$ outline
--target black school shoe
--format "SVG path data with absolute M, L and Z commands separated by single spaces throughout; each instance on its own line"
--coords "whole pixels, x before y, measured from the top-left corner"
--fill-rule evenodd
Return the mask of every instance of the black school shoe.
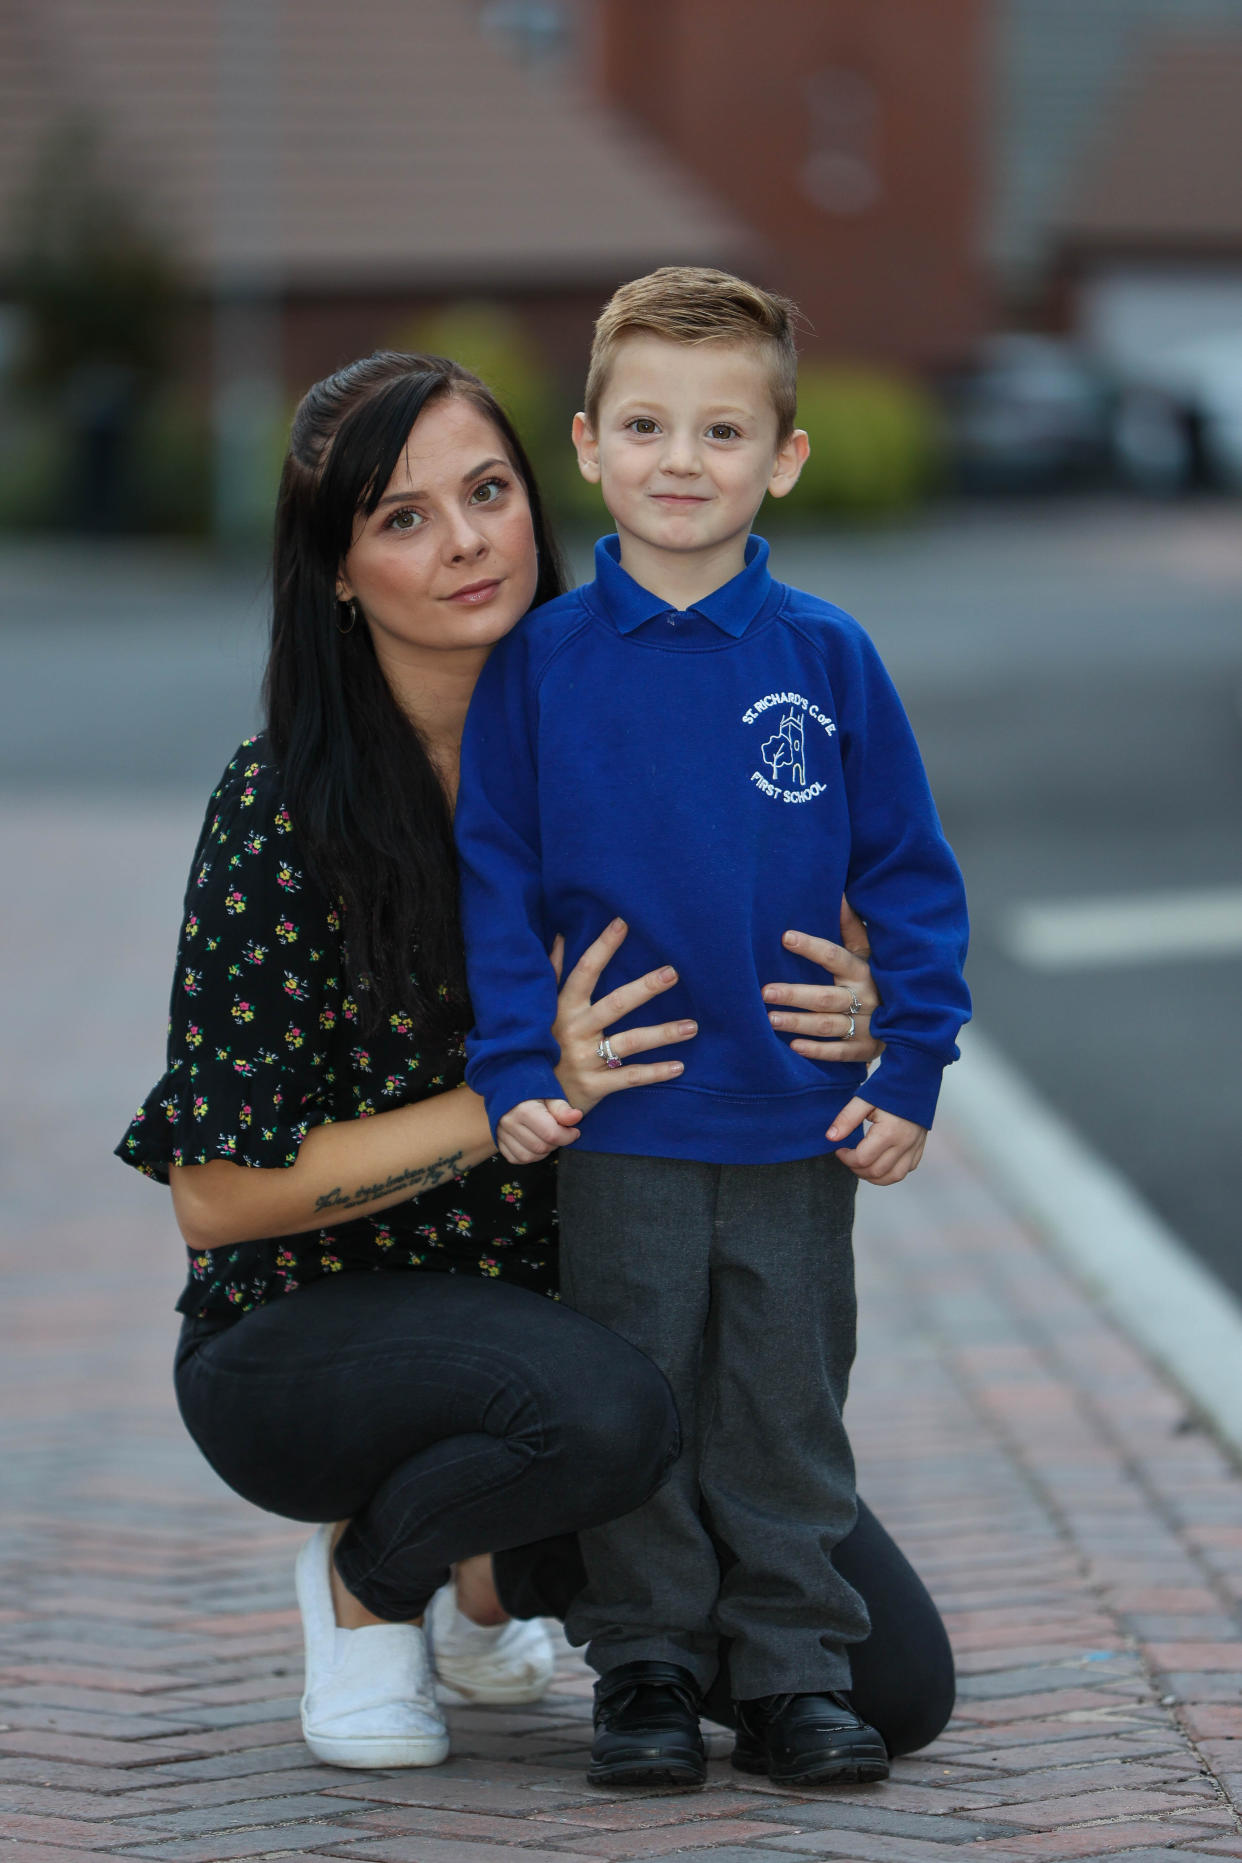
M 773 1781 L 788 1783 L 867 1783 L 887 1779 L 891 1767 L 883 1738 L 856 1714 L 846 1696 L 838 1693 L 780 1694 L 736 1702 L 737 1736 L 731 1764 L 740 1771 L 768 1775 Z
M 595 1687 L 594 1737 L 587 1779 L 593 1784 L 702 1786 L 706 1777 L 706 1756 L 699 1723 L 700 1693 L 693 1674 L 678 1664 L 655 1661 L 636 1661 L 621 1665 L 600 1678 Z

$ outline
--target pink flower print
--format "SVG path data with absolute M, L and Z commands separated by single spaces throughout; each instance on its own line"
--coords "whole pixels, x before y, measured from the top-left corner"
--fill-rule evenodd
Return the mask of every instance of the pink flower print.
M 238 1056 L 234 1058 L 232 1063 L 234 1072 L 244 1077 L 251 1077 L 255 1071 L 253 1063 L 246 1058 Z
M 182 985 L 184 993 L 191 996 L 197 995 L 201 987 L 201 972 L 187 966 L 183 974 Z
M 179 1113 L 179 1104 L 178 1099 L 174 1096 L 160 1102 L 168 1123 L 175 1123 Z
M 293 869 L 290 863 L 284 861 L 277 869 L 277 883 L 284 890 L 288 892 L 295 892 L 300 890 L 302 875 L 300 871 Z
M 467 1235 L 471 1233 L 473 1226 L 473 1220 L 467 1212 L 460 1209 L 449 1211 L 447 1219 L 449 1226 L 456 1234 Z
M 201 1046 L 203 1039 L 202 1029 L 196 1024 L 189 1024 L 184 1037 L 187 1046 L 193 1048 Z
M 391 1229 L 382 1224 L 376 1224 L 375 1229 L 375 1239 L 377 1246 L 383 1249 L 391 1248 L 394 1239 Z
M 285 834 L 292 831 L 292 823 L 286 806 L 282 804 L 278 809 L 273 819 L 273 825 L 278 833 Z
M 372 1116 L 377 1112 L 374 1102 L 369 1099 L 363 1099 L 359 1102 L 355 1115 L 360 1119 Z
M 326 922 L 329 929 L 334 932 L 339 932 L 341 925 L 341 918 L 340 913 L 335 905 L 330 905 L 327 912 Z
M 304 1044 L 305 1038 L 304 1032 L 294 1024 L 290 1024 L 285 1033 L 285 1042 L 291 1049 L 298 1049 Z
M 194 1275 L 199 1278 L 205 1278 L 210 1270 L 211 1258 L 209 1253 L 202 1253 L 191 1258 L 191 1268 Z
M 284 974 L 283 989 L 286 995 L 297 1001 L 305 1001 L 307 997 L 307 983 L 288 970 Z
M 319 1023 L 321 1028 L 328 1030 L 334 1028 L 337 1020 L 336 1012 L 331 1006 L 327 1006 L 319 1013 Z
M 347 1021 L 356 1021 L 358 1010 L 356 1000 L 350 995 L 346 995 L 343 1000 L 342 1007 L 342 1014 Z
M 479 1268 L 483 1275 L 494 1278 L 500 1275 L 501 1271 L 499 1262 L 493 1257 L 483 1256 L 479 1261 Z
M 287 1270 L 297 1267 L 297 1256 L 291 1251 L 283 1248 L 278 1251 L 276 1262 L 278 1268 Z
M 247 808 L 253 805 L 256 793 L 252 782 L 247 781 L 239 797 L 240 807 Z
M 239 915 L 245 912 L 246 906 L 246 897 L 234 886 L 226 895 L 225 900 L 226 910 L 232 915 Z
M 196 875 L 195 884 L 200 889 L 205 885 L 212 869 L 212 863 L 209 861 L 204 861 L 200 866 Z
M 371 1066 L 371 1057 L 368 1051 L 357 1045 L 350 1052 L 353 1063 L 359 1071 L 369 1071 Z
M 521 1186 L 516 1182 L 510 1182 L 500 1185 L 500 1194 L 505 1201 L 512 1205 L 520 1204 L 523 1198 L 523 1192 Z
M 266 837 L 256 830 L 244 839 L 243 846 L 246 852 L 256 855 L 260 853 L 266 842 Z
M 193 1098 L 192 1112 L 195 1119 L 200 1120 L 206 1116 L 209 1104 L 206 1096 L 198 1095 Z
M 218 1143 L 218 1150 L 223 1157 L 230 1157 L 236 1155 L 237 1139 L 235 1135 L 227 1135 L 221 1134 Z
M 423 1240 L 432 1245 L 438 1245 L 439 1240 L 438 1231 L 434 1225 L 422 1225 L 415 1231 Z
M 131 1124 L 139 1125 L 145 1122 L 146 1115 L 144 1107 L 140 1106 L 135 1112 Z M 132 1148 L 133 1140 L 127 1140 L 127 1144 Z M 167 1105 L 168 1101 L 163 1104 Z
M 262 965 L 268 954 L 269 948 L 250 939 L 244 948 L 243 954 L 247 962 L 256 967 Z
M 321 1266 L 328 1272 L 336 1272 L 342 1268 L 342 1263 L 339 1257 L 330 1252 L 324 1252 L 320 1257 Z
M 240 1305 L 243 1300 L 243 1289 L 235 1283 L 228 1285 L 225 1290 L 227 1299 L 231 1304 Z
M 239 1125 L 244 1129 L 250 1128 L 252 1121 L 252 1109 L 249 1104 L 245 1104 L 240 1108 L 239 1115 Z
M 254 1006 L 250 1001 L 236 997 L 230 1011 L 233 1017 L 238 1023 L 247 1024 L 254 1020 L 255 1012 Z
M 404 1012 L 394 1012 L 389 1017 L 390 1025 L 395 1032 L 402 1035 L 410 1035 L 413 1031 L 413 1021 L 409 1014 Z
M 258 774 L 262 766 L 258 761 L 249 763 L 246 768 L 244 773 L 247 778 L 251 778 Z M 255 740 L 247 740 L 247 745 Z
M 296 941 L 298 936 L 298 931 L 296 926 L 288 917 L 280 919 L 275 928 L 275 935 L 283 944 L 289 944 Z
M 192 911 L 187 917 L 184 928 L 184 935 L 191 940 L 197 935 L 200 927 L 200 922 L 197 916 Z
M 383 1092 L 386 1097 L 392 1097 L 401 1091 L 403 1084 L 400 1076 L 389 1074 L 386 1078 L 384 1083 Z

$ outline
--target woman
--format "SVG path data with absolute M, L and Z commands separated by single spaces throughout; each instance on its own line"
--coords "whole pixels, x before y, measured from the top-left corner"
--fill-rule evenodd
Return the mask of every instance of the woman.
M 658 1485 L 677 1450 L 677 1422 L 664 1379 L 629 1345 L 555 1302 L 553 1177 L 549 1166 L 511 1167 L 497 1157 L 481 1101 L 462 1084 L 467 1007 L 450 828 L 462 721 L 486 654 L 531 605 L 560 593 L 564 576 L 521 442 L 478 379 L 446 360 L 379 353 L 315 385 L 296 413 L 278 501 L 266 734 L 243 745 L 212 799 L 192 869 L 172 1000 L 168 1068 L 118 1149 L 136 1167 L 168 1183 L 191 1260 L 175 1386 L 189 1432 L 225 1482 L 260 1507 L 322 1525 L 299 1556 L 297 1582 L 306 1635 L 305 1737 L 316 1757 L 349 1767 L 436 1764 L 449 1750 L 422 1629 L 426 1616 L 439 1679 L 482 1700 L 534 1699 L 547 1685 L 552 1657 L 540 1627 L 516 1619 L 563 1611 L 579 1580 L 575 1531 L 632 1510 Z M 952 1659 L 934 1606 L 890 1539 L 865 1510 L 837 1560 L 871 1608 L 873 1636 L 855 1652 L 855 1701 L 898 1753 L 934 1738 L 952 1707 Z M 585 1113 L 604 1095 L 673 1078 L 682 1063 L 633 1058 L 693 1038 L 692 1024 L 651 1025 L 617 1036 L 620 1070 L 600 1063 L 600 1037 L 675 980 L 658 970 L 593 1003 L 592 989 L 626 934 L 613 923 L 564 981 L 555 1028 L 564 1096 Z M 774 1020 L 812 1054 L 869 1058 L 876 1046 L 856 1026 L 877 1001 L 865 962 L 803 933 L 801 951 L 847 984 L 768 990 Z

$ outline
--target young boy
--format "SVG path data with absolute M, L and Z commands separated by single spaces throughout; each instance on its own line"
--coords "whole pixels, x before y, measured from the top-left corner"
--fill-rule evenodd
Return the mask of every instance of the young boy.
M 856 1335 L 850 1226 L 857 1178 L 893 1183 L 916 1165 L 969 999 L 961 976 L 967 924 L 960 872 L 942 835 L 911 730 L 873 646 L 847 614 L 770 578 L 766 545 L 749 531 L 762 499 L 792 489 L 810 446 L 795 424 L 796 360 L 789 303 L 712 269 L 667 268 L 620 288 L 599 318 L 575 441 L 583 477 L 599 485 L 618 532 L 597 546 L 595 581 L 533 613 L 495 648 L 476 689 L 465 733 L 457 818 L 470 982 L 476 1018 L 466 1078 L 485 1098 L 501 1151 L 517 1161 L 548 1153 L 576 1122 L 554 1075 L 556 985 L 547 952 L 560 931 L 568 967 L 616 914 L 630 929 L 601 989 L 669 964 L 679 977 L 662 1013 L 698 1025 L 680 1078 L 602 1097 L 560 1157 L 563 1298 L 642 1348 L 666 1373 L 682 1416 L 683 1450 L 665 1486 L 636 1513 L 581 1535 L 589 1580 L 566 1624 L 598 1673 L 593 1781 L 703 1783 L 699 1706 L 725 1638 L 738 1727 L 734 1766 L 789 1781 L 881 1779 L 889 1769 L 883 1742 L 851 1709 L 848 1646 L 869 1632 L 863 1601 L 835 1572 L 830 1555 L 855 1520 L 853 1463 L 841 1416 Z M 887 1046 L 876 1072 L 808 1057 L 780 1035 L 761 996 L 761 980 L 812 981 L 788 928 L 834 928 L 844 893 L 868 924 L 882 1006 L 871 1027 Z M 835 1154 L 867 1120 L 870 1130 L 840 1161 Z M 600 1042 L 601 1067 L 620 1064 L 611 1042 Z

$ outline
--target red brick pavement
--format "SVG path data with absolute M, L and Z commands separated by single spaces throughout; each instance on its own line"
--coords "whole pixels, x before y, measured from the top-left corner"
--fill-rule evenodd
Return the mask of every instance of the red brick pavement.
M 590 1684 L 567 1650 L 555 1690 L 536 1708 L 455 1713 L 453 1758 L 440 1769 L 364 1776 L 313 1765 L 298 1738 L 299 1648 L 289 1566 L 302 1530 L 257 1514 L 219 1486 L 180 1432 L 166 1378 L 179 1259 L 163 1196 L 110 1162 L 107 1148 L 156 1065 L 166 970 L 191 819 L 176 808 L 144 815 L 48 804 L 0 823 L 16 943 L 4 974 L 20 980 L 6 1031 L 3 1361 L 4 1574 L 0 1597 L 0 1862 L 71 1863 L 90 1853 L 196 1863 L 302 1854 L 390 1863 L 700 1857 L 723 1863 L 819 1858 L 938 1863 L 965 1851 L 982 1859 L 1242 1858 L 1242 1478 L 1185 1408 L 938 1134 L 920 1175 L 903 1190 L 864 1193 L 858 1245 L 863 1341 L 850 1415 L 864 1490 L 924 1573 L 951 1625 L 961 1674 L 959 1710 L 945 1736 L 880 1787 L 792 1793 L 730 1771 L 722 1733 L 704 1794 L 608 1795 L 583 1783 Z M 79 963 L 82 886 L 94 890 L 93 935 L 112 955 Z

